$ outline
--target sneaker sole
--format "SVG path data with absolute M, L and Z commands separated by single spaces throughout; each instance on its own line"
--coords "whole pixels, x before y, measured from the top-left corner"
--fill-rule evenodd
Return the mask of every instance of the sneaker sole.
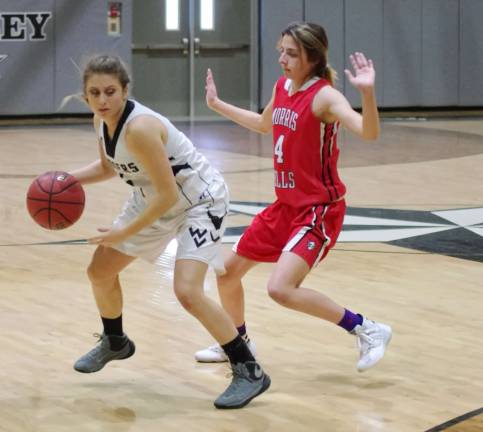
M 94 373 L 99 371 L 103 369 L 105 365 L 111 361 L 118 360 L 123 360 L 128 358 L 134 355 L 136 349 L 135 345 L 133 341 L 129 340 L 130 349 L 128 353 L 123 357 L 114 359 L 112 359 L 103 364 L 99 369 L 91 370 L 87 370 L 77 369 L 74 364 L 74 369 L 78 372 L 87 374 L 90 373 Z
M 195 357 L 195 360 L 200 363 L 221 363 L 228 362 L 228 358 L 224 359 L 217 360 L 213 360 L 199 359 Z
M 220 405 L 215 402 L 214 404 L 217 409 L 238 409 L 243 407 L 247 405 L 250 401 L 264 392 L 269 388 L 271 384 L 271 380 L 269 376 L 265 374 L 264 377 L 261 389 L 255 394 L 246 400 L 241 403 L 237 405 Z

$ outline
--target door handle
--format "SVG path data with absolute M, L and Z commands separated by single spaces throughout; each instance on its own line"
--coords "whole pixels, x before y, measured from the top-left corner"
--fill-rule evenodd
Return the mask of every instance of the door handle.
M 195 55 L 199 55 L 200 51 L 200 39 L 195 37 L 194 40 L 194 53 Z
M 189 43 L 187 38 L 183 38 L 181 44 L 177 44 L 165 43 L 161 44 L 157 43 L 143 44 L 132 44 L 131 46 L 133 53 L 154 53 L 173 52 L 177 52 L 182 51 L 183 55 L 187 55 L 189 51 Z M 0 59 L 1 62 L 1 56 Z
M 250 48 L 250 45 L 247 43 L 235 43 L 231 44 L 227 43 L 203 43 L 202 45 L 201 43 L 199 48 L 203 50 L 216 51 L 225 51 L 246 50 Z
M 189 39 L 187 38 L 182 38 L 181 40 L 183 47 L 183 55 L 188 55 L 189 51 Z

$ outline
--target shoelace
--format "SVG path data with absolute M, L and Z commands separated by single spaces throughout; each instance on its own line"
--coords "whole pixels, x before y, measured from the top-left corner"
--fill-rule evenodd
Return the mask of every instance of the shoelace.
M 367 333 L 362 333 L 358 335 L 359 340 L 358 338 L 359 345 L 362 350 L 363 353 L 367 353 L 370 349 L 376 346 L 376 340 L 372 337 L 366 334 Z M 365 345 L 361 343 L 359 339 L 361 339 L 364 343 L 365 341 Z
M 97 354 L 101 347 L 101 345 L 97 345 L 91 350 L 87 353 L 85 355 L 86 358 L 92 359 L 96 358 Z M 99 342 L 102 342 L 103 335 L 98 333 L 93 333 L 92 336 L 98 339 L 96 343 L 97 344 L 99 344 Z
M 235 366 L 236 367 L 232 367 L 230 372 L 225 376 L 228 378 L 233 378 L 232 381 L 227 390 L 231 392 L 236 392 L 238 388 L 242 385 L 243 379 L 247 380 L 252 383 L 252 380 L 248 374 L 248 376 L 244 374 L 241 370 Z M 242 379 L 235 379 L 235 377 L 238 377 Z
M 238 376 L 238 377 L 249 381 L 249 382 L 253 382 L 254 381 L 250 375 L 249 371 L 247 370 L 248 374 L 243 371 L 243 366 L 238 367 L 236 364 L 235 366 L 231 366 L 231 368 L 230 372 L 226 374 L 227 379 L 228 378 Z M 238 380 L 234 382 L 237 384 L 242 382 Z

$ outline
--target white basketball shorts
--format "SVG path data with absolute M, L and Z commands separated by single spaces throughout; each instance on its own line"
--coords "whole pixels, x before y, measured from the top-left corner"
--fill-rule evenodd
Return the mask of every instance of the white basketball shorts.
M 142 230 L 122 243 L 116 244 L 113 248 L 128 255 L 141 258 L 152 263 L 156 263 L 170 241 L 176 238 L 178 245 L 175 259 L 192 259 L 207 263 L 219 274 L 225 273 L 221 248 L 222 237 L 225 230 L 227 216 L 229 205 L 229 196 L 227 187 L 224 182 L 215 182 L 210 184 L 208 198 L 197 205 L 169 218 L 161 218 L 152 225 Z M 120 214 L 113 222 L 113 226 L 121 228 L 126 226 L 144 210 L 146 203 L 139 192 L 135 188 L 132 194 L 126 202 Z

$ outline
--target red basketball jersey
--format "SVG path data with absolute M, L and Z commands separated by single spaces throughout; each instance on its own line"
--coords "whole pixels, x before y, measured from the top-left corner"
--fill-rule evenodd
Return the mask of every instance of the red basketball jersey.
M 327 80 L 320 78 L 315 78 L 307 82 L 301 89 L 291 96 L 289 94 L 289 80 L 282 76 L 277 82 L 272 113 L 274 154 L 275 184 L 276 195 L 281 202 L 296 207 L 333 202 L 344 196 L 346 189 L 339 177 L 337 167 L 339 152 L 337 145 L 337 131 L 340 123 L 325 124 L 312 113 L 312 102 L 317 92 L 323 87 L 330 84 Z

